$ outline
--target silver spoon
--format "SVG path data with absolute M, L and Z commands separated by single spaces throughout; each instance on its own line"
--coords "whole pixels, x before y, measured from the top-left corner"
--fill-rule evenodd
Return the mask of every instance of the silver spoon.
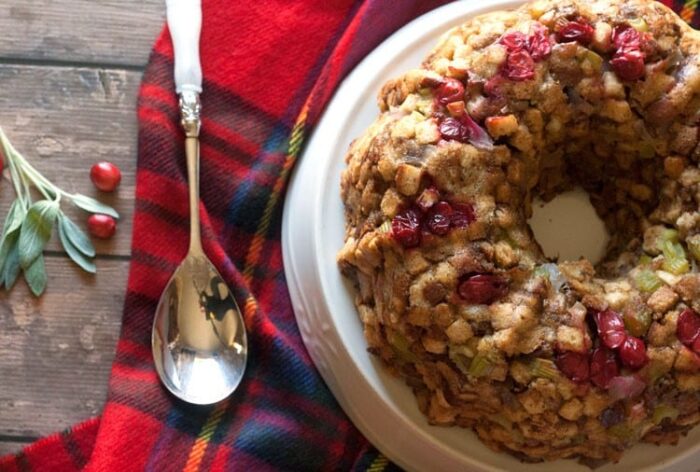
M 199 60 L 199 38 L 201 26 L 201 11 L 200 0 L 167 0 L 167 20 L 175 51 L 175 80 L 181 114 L 181 121 L 186 137 L 185 143 L 189 188 L 190 226 L 190 241 L 188 254 L 171 278 L 159 300 L 153 324 L 152 345 L 155 367 L 165 387 L 177 397 L 186 402 L 196 404 L 213 404 L 229 396 L 238 386 L 243 376 L 247 359 L 247 337 L 241 313 L 228 287 L 203 251 L 200 236 L 199 205 L 199 151 L 201 72 Z

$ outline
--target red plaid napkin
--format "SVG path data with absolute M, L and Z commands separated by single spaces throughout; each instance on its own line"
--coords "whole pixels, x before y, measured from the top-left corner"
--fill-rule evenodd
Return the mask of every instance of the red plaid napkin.
M 273 0 L 243 1 L 203 0 L 202 60 L 204 76 L 201 179 L 203 236 L 205 249 L 235 293 L 243 309 L 250 340 L 250 358 L 246 377 L 234 396 L 216 407 L 190 407 L 173 399 L 160 385 L 152 364 L 149 333 L 159 294 L 187 250 L 188 218 L 185 162 L 172 76 L 172 48 L 166 31 L 158 38 L 143 80 L 138 106 L 140 124 L 136 211 L 134 218 L 133 252 L 121 334 L 111 375 L 108 400 L 103 415 L 33 444 L 17 455 L 0 458 L 1 471 L 150 470 L 385 470 L 393 466 L 373 449 L 346 418 L 312 365 L 297 330 L 288 295 L 282 265 L 280 234 L 282 201 L 289 173 L 299 154 L 299 143 L 313 126 L 338 83 L 351 68 L 393 30 L 446 0 Z M 696 0 L 684 2 L 665 1 L 688 21 L 697 24 Z

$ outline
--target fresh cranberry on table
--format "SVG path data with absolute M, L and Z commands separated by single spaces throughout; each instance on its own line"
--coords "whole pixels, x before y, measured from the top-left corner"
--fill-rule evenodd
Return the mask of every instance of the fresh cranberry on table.
M 627 337 L 620 347 L 619 352 L 620 358 L 624 366 L 633 369 L 638 369 L 644 366 L 647 362 L 646 347 L 643 341 L 639 338 L 632 336 L 627 336 Z
M 459 80 L 452 78 L 445 78 L 436 90 L 436 97 L 441 104 L 446 105 L 453 102 L 462 101 L 464 98 L 465 89 L 463 84 Z
M 111 192 L 115 190 L 121 181 L 121 172 L 117 166 L 109 162 L 100 162 L 92 165 L 90 172 L 90 177 L 95 187 L 104 192 Z
M 102 214 L 93 214 L 88 218 L 87 223 L 89 233 L 94 236 L 100 239 L 109 239 L 115 234 L 116 228 L 116 220 L 110 216 Z
M 420 229 L 422 216 L 418 210 L 414 208 L 409 208 L 396 215 L 392 220 L 391 225 L 393 237 L 405 248 L 409 248 L 419 246 L 421 239 L 421 233 Z
M 585 46 L 591 43 L 593 38 L 594 30 L 590 23 L 580 18 L 579 20 L 571 21 L 562 26 L 560 30 L 556 32 L 556 37 L 559 42 L 571 42 L 575 41 Z
M 492 274 L 471 274 L 462 278 L 458 287 L 458 292 L 461 298 L 468 303 L 477 304 L 490 304 L 503 296 L 507 293 L 508 284 L 502 277 Z
M 677 327 L 676 331 L 678 339 L 685 345 L 694 349 L 696 341 L 700 338 L 700 316 L 693 310 L 687 307 L 679 316 L 677 322 Z
M 625 331 L 623 319 L 618 313 L 609 309 L 594 314 L 594 318 L 601 341 L 605 346 L 611 349 L 618 348 L 625 340 L 627 336 Z
M 602 346 L 594 350 L 591 357 L 590 368 L 590 374 L 592 382 L 600 388 L 607 388 L 611 380 L 619 374 L 619 369 L 614 352 Z
M 566 377 L 575 382 L 580 383 L 586 382 L 590 376 L 590 367 L 588 354 L 581 353 L 570 351 L 559 352 L 555 360 L 556 365 L 559 369 Z

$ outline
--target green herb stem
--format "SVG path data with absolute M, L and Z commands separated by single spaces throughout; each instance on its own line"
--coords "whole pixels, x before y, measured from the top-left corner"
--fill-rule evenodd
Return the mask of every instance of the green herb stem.
M 54 227 L 58 226 L 59 239 L 69 257 L 86 272 L 94 273 L 96 269 L 94 262 L 95 250 L 87 235 L 61 211 L 60 204 L 62 197 L 72 201 L 76 206 L 89 213 L 102 213 L 118 218 L 118 213 L 112 208 L 92 198 L 78 193 L 72 194 L 64 191 L 52 183 L 33 166 L 14 148 L 0 127 L 0 146 L 17 198 L 10 208 L 0 238 L 0 283 L 7 291 L 13 286 L 21 269 L 33 295 L 39 296 L 43 293 L 47 280 L 43 255 L 43 251 L 53 232 Z M 33 203 L 31 189 L 33 185 L 42 197 Z

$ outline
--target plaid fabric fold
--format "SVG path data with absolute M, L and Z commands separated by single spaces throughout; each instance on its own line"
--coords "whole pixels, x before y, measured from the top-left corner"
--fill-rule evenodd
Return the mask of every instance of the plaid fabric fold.
M 388 470 L 394 467 L 368 443 L 343 414 L 310 361 L 296 327 L 283 272 L 280 239 L 282 201 L 288 177 L 309 133 L 340 80 L 385 37 L 415 17 L 445 2 L 441 0 L 302 0 L 291 2 L 284 0 L 245 1 L 203 0 L 202 61 L 204 75 L 203 124 L 201 142 L 201 204 L 204 248 L 231 287 L 244 312 L 250 343 L 250 360 L 244 381 L 231 399 L 212 407 L 194 407 L 178 402 L 161 387 L 153 367 L 150 349 L 150 329 L 159 295 L 188 248 L 188 220 L 186 172 L 176 99 L 172 78 L 172 50 L 167 29 L 158 37 L 143 79 L 138 103 L 139 149 L 132 258 L 123 318 L 123 324 L 111 375 L 107 403 L 102 416 L 36 442 L 16 455 L 0 458 L 1 471 L 258 470 Z M 698 24 L 697 0 L 682 2 L 666 0 L 687 22 Z

